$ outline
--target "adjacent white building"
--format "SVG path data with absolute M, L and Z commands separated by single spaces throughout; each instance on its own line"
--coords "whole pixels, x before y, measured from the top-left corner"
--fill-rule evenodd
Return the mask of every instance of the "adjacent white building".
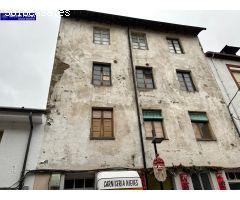
M 205 54 L 207 57 L 210 66 L 215 78 L 222 93 L 228 108 L 236 127 L 236 130 L 240 137 L 240 56 L 239 56 L 235 54 L 239 51 L 240 47 L 235 47 L 226 45 L 220 52 L 213 52 L 209 51 Z
M 235 127 L 236 136 L 240 137 L 240 56 L 237 55 L 238 50 L 239 52 L 240 47 L 230 46 L 226 45 L 220 52 L 215 52 L 209 51 L 205 53 L 210 67 L 220 89 L 227 107 L 229 111 L 230 115 Z M 228 170 L 227 175 L 228 182 L 231 189 L 240 189 L 240 175 L 239 170 Z M 238 140 L 238 138 L 235 139 Z
M 1 107 L 0 110 L 0 189 L 32 189 L 34 181 L 34 176 L 30 176 L 26 175 L 30 171 L 36 169 L 38 158 L 40 151 L 41 147 L 44 128 L 43 120 L 44 116 L 44 110 L 31 109 L 17 108 L 11 108 Z

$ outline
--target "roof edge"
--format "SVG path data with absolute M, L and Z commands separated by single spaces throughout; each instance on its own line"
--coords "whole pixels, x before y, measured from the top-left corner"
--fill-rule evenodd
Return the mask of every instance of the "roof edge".
M 206 57 L 208 57 L 222 59 L 237 61 L 240 61 L 240 56 L 236 55 L 221 53 L 217 52 L 207 51 L 205 54 Z
M 192 26 L 179 24 L 150 20 L 137 18 L 118 15 L 112 14 L 102 13 L 94 11 L 82 10 L 70 10 L 70 16 L 63 16 L 67 18 L 83 19 L 91 21 L 105 22 L 106 23 L 123 25 L 126 26 L 141 27 L 154 30 L 159 30 L 169 32 L 185 33 L 184 34 L 197 36 L 202 30 L 206 30 L 206 28 L 202 27 Z
M 28 113 L 32 112 L 33 113 L 37 113 L 42 114 L 46 113 L 46 109 L 34 109 L 30 108 L 18 107 L 0 107 L 0 113 L 1 111 L 10 112 L 15 112 Z

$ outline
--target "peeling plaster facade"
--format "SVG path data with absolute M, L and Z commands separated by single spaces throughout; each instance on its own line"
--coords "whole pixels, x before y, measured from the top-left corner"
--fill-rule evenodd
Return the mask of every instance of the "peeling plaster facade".
M 139 169 L 143 168 L 140 140 L 134 90 L 128 41 L 128 32 L 127 27 L 74 19 L 62 18 L 56 52 L 48 103 L 48 113 L 42 150 L 39 160 L 38 169 L 85 170 L 105 169 L 118 167 Z M 140 110 L 145 109 L 160 109 L 164 118 L 164 128 L 167 139 L 156 146 L 167 167 L 179 165 L 190 166 L 214 166 L 232 168 L 240 166 L 240 140 L 236 133 L 228 112 L 223 98 L 209 67 L 197 37 L 189 35 L 173 33 L 167 33 L 135 28 L 130 31 L 145 33 L 149 50 L 132 49 L 134 66 L 152 66 L 155 89 L 151 90 L 138 90 Z M 112 107 L 114 118 L 114 140 L 90 140 L 91 117 L 92 107 Z M 207 113 L 216 141 L 196 141 L 188 111 L 202 111 Z M 112 86 L 93 86 L 92 81 L 92 74 L 93 62 L 111 63 L 111 70 Z M 182 70 L 190 70 L 197 92 L 192 92 L 181 91 L 176 72 L 177 69 Z M 93 27 L 110 28 L 110 45 L 93 44 Z M 147 167 L 152 169 L 152 161 L 155 157 L 153 145 L 150 140 L 145 139 L 143 121 L 141 121 L 142 127 Z M 174 54 L 169 52 L 166 37 L 179 38 L 185 54 Z

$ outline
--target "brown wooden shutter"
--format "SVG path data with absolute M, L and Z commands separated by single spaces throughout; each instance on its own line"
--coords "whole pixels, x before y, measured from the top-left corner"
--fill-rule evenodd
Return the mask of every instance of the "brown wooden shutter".
M 193 128 L 195 135 L 197 139 L 201 139 L 202 138 L 201 133 L 199 128 L 198 123 L 192 123 Z
M 163 138 L 164 137 L 162 123 L 161 121 L 155 121 L 153 122 L 156 135 L 157 138 Z
M 113 136 L 112 125 L 112 119 L 104 119 L 103 122 L 103 136 L 106 137 L 112 137 Z
M 146 138 L 152 138 L 153 137 L 152 132 L 152 122 L 150 121 L 144 121 L 145 132 Z
M 92 137 L 101 137 L 101 111 L 94 110 L 92 113 L 92 118 L 93 116 L 92 123 Z
M 113 125 L 112 115 L 112 111 L 103 111 L 103 137 L 113 137 L 113 130 L 112 123 Z

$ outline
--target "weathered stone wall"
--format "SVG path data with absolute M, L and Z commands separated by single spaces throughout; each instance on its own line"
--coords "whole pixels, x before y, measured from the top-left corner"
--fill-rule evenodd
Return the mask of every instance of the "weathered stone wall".
M 44 142 L 42 148 L 42 153 L 39 160 L 39 168 L 83 170 L 117 167 L 143 168 L 142 159 L 132 75 L 128 44 L 127 27 L 73 20 L 64 18 L 61 22 L 55 61 L 48 105 L 49 110 L 48 119 L 46 123 Z M 163 141 L 158 147 L 158 151 L 165 161 L 167 166 L 177 165 L 218 166 L 232 167 L 239 166 L 239 141 L 236 137 L 233 126 L 217 85 L 210 71 L 209 67 L 199 44 L 198 38 L 190 36 L 152 32 L 148 30 L 133 30 L 146 33 L 149 50 L 133 50 L 134 66 L 146 66 L 147 62 L 153 69 L 154 78 L 156 89 L 149 91 L 139 91 L 139 102 L 141 108 L 161 109 L 164 117 L 164 127 L 168 140 Z M 115 140 L 90 140 L 91 114 L 92 107 L 113 107 L 114 117 L 114 132 Z M 187 111 L 206 111 L 212 128 L 217 141 L 196 141 L 190 120 Z M 111 63 L 112 87 L 96 87 L 91 84 L 92 76 L 92 67 L 93 61 Z M 198 91 L 193 93 L 181 91 L 176 74 L 176 69 L 191 70 L 194 82 Z M 93 43 L 93 26 L 110 27 L 110 45 L 98 45 Z M 169 53 L 166 36 L 180 39 L 185 53 L 180 55 Z M 144 135 L 144 140 L 148 167 L 151 167 L 154 154 L 153 146 L 150 140 L 146 140 Z

